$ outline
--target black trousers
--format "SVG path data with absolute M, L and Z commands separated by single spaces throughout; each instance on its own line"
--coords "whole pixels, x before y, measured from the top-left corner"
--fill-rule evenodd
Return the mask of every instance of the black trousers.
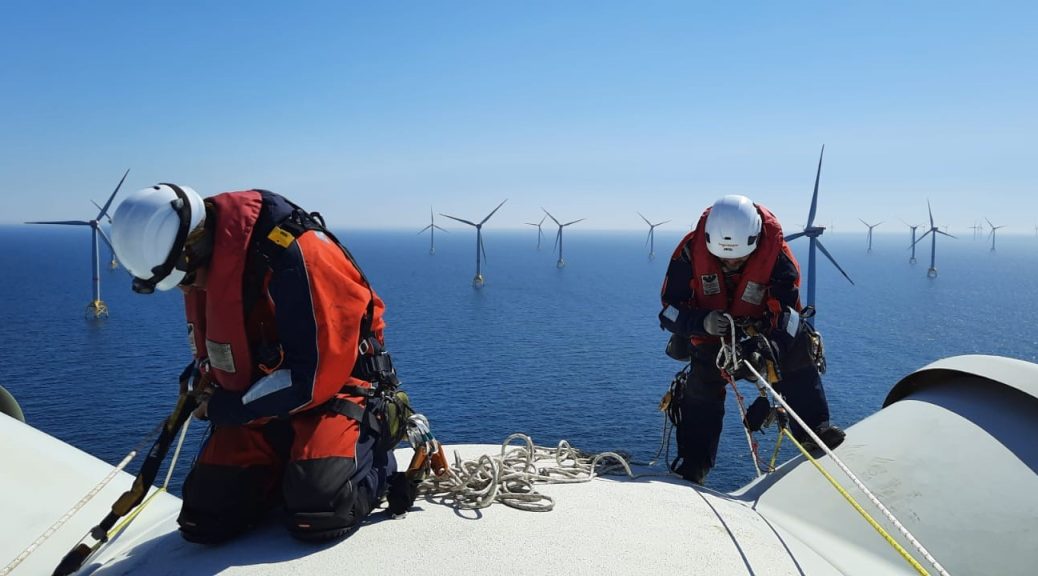
M 680 404 L 681 419 L 676 429 L 679 459 L 675 471 L 690 480 L 701 482 L 716 462 L 717 448 L 723 425 L 727 384 L 714 362 L 720 345 L 702 345 L 692 349 L 692 366 Z M 829 413 L 827 401 L 819 372 L 813 364 L 801 362 L 786 366 L 780 361 L 781 381 L 774 386 L 794 411 L 814 430 L 829 425 Z M 805 431 L 791 419 L 789 427 L 799 442 L 807 438 Z M 800 354 L 789 354 L 789 358 L 804 357 Z M 802 345 L 799 338 L 797 346 Z

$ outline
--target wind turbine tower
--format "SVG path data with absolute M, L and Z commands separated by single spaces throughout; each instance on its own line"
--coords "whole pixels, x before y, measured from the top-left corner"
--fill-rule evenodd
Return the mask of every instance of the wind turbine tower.
M 859 218 L 860 221 L 868 227 L 867 241 L 868 243 L 867 252 L 871 252 L 872 248 L 873 229 L 883 223 L 882 221 L 876 224 L 870 224 L 863 220 Z
M 978 225 L 976 221 L 973 226 L 969 227 L 973 230 L 973 240 L 976 240 L 978 235 L 978 231 L 982 230 L 982 226 Z
M 990 227 L 990 236 L 992 241 L 990 251 L 995 251 L 996 230 L 1006 226 L 1004 225 L 996 226 L 992 224 L 989 219 L 985 218 L 988 223 Z
M 101 299 L 100 290 L 99 256 L 98 239 L 99 236 L 115 254 L 111 242 L 101 227 L 101 220 L 107 216 L 107 211 L 128 174 L 129 168 L 123 176 L 95 218 L 88 221 L 77 220 L 61 221 L 43 221 L 25 222 L 29 224 L 48 224 L 87 226 L 91 227 L 92 243 L 93 298 L 86 308 L 86 314 L 96 319 L 108 317 L 108 307 Z
M 912 225 L 908 224 L 902 220 L 911 230 L 911 242 L 910 246 L 911 250 L 911 255 L 909 261 L 910 264 L 914 264 L 917 262 L 916 255 L 915 247 L 917 230 L 921 225 Z
M 111 254 L 110 269 L 114 270 L 118 268 L 118 262 L 117 257 L 114 250 L 110 250 Z M 112 217 L 108 214 L 106 212 L 104 216 L 110 227 L 112 223 Z M 103 210 L 102 206 L 101 206 L 91 199 L 91 203 L 100 210 Z
M 937 270 L 935 266 L 935 257 L 936 235 L 940 234 L 954 238 L 954 236 L 942 231 L 936 226 L 934 224 L 932 213 L 932 209 L 928 199 L 928 210 L 930 222 L 930 228 L 921 236 L 915 241 L 917 243 L 927 236 L 932 234 L 931 249 L 931 262 L 927 274 L 929 278 L 937 278 Z
M 558 250 L 558 260 L 556 266 L 561 269 L 566 266 L 563 257 L 562 235 L 564 227 L 577 223 L 584 220 L 583 218 L 565 223 L 566 224 L 561 223 L 545 209 L 542 207 L 545 213 L 550 218 L 558 225 L 558 229 L 555 241 L 555 246 Z
M 482 288 L 485 283 L 481 270 L 481 263 L 486 261 L 485 250 L 482 239 L 481 231 L 482 227 L 507 200 L 506 198 L 492 211 L 482 220 L 478 223 L 441 213 L 442 216 L 467 224 L 476 228 L 477 233 L 476 242 L 476 274 L 473 279 L 473 286 L 476 288 Z
M 537 223 L 526 222 L 527 225 L 535 226 L 538 231 L 537 250 L 540 251 L 541 247 L 541 241 L 543 237 L 542 225 L 547 216 L 545 216 Z
M 435 224 L 433 214 L 432 207 L 430 207 L 430 224 L 418 232 L 418 234 L 422 234 L 424 231 L 429 230 L 430 232 L 430 245 L 429 254 L 431 255 L 435 254 L 434 238 L 434 234 L 435 230 L 439 230 L 444 232 L 448 231 Z
M 649 256 L 650 261 L 654 259 L 654 230 L 656 227 L 669 222 L 669 220 L 653 224 L 645 216 L 638 212 L 638 214 L 649 227 L 649 232 L 647 238 L 646 243 L 650 248 Z
M 808 277 L 807 288 L 807 305 L 814 306 L 816 290 L 816 249 L 821 251 L 851 284 L 854 284 L 847 274 L 819 240 L 825 229 L 825 226 L 815 226 L 814 222 L 816 214 L 820 173 L 824 151 L 823 144 L 819 159 L 813 195 L 807 223 L 803 231 L 789 235 L 784 238 L 787 242 L 806 235 L 809 239 Z

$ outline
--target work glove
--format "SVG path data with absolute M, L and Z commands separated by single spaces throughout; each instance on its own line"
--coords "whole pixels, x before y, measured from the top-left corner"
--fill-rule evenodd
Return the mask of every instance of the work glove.
M 730 323 L 728 319 L 721 311 L 713 310 L 706 315 L 703 320 L 703 328 L 706 333 L 713 336 L 723 336 L 727 334 L 730 328 Z
M 744 424 L 748 430 L 755 432 L 761 430 L 771 412 L 772 408 L 767 398 L 759 395 L 756 400 L 752 403 L 746 411 Z

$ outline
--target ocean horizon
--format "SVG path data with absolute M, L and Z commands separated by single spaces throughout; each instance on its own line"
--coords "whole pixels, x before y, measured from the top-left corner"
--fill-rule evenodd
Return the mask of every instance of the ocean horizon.
M 477 291 L 471 283 L 475 270 L 475 233 L 467 228 L 436 235 L 436 255 L 429 255 L 429 237 L 410 231 L 335 231 L 349 247 L 387 306 L 386 342 L 415 408 L 429 417 L 435 435 L 448 446 L 453 443 L 499 443 L 514 431 L 529 434 L 538 445 L 556 445 L 561 439 L 588 452 L 620 450 L 645 463 L 660 447 L 664 420 L 656 405 L 681 365 L 663 354 L 668 335 L 658 327 L 659 289 L 671 252 L 685 231 L 656 230 L 654 260 L 649 260 L 644 230 L 607 232 L 565 229 L 565 268 L 557 268 L 552 250 L 554 231 L 545 226 L 545 237 L 538 252 L 536 230 L 484 230 L 486 285 Z M 145 296 L 132 293 L 126 271 L 108 268 L 109 250 L 101 246 L 101 294 L 111 313 L 106 320 L 85 319 L 83 312 L 91 298 L 90 235 L 85 228 L 0 225 L 0 238 L 13 247 L 0 256 L 9 307 L 0 335 L 8 351 L 0 365 L 0 383 L 15 395 L 32 425 L 114 465 L 174 407 L 179 372 L 190 359 L 180 294 L 176 291 Z M 909 264 L 908 231 L 903 234 L 875 234 L 872 251 L 867 253 L 864 232 L 827 234 L 821 240 L 854 281 L 853 286 L 819 253 L 816 325 L 825 338 L 829 370 L 823 377 L 834 423 L 847 428 L 878 410 L 889 389 L 902 377 L 938 359 L 961 354 L 991 354 L 1038 362 L 1038 336 L 1031 332 L 1038 314 L 1025 300 L 1038 292 L 1038 237 L 1000 234 L 994 253 L 987 238 L 937 238 L 937 279 L 928 278 L 929 238 L 917 247 L 917 263 Z M 736 489 L 753 478 L 753 470 L 731 393 L 717 464 L 707 485 L 722 492 Z M 204 426 L 194 422 L 171 489 L 176 494 L 200 441 Z M 808 239 L 792 241 L 806 282 Z M 776 437 L 773 428 L 760 438 L 761 455 L 770 455 Z M 741 383 L 743 395 L 756 393 L 749 384 Z M 786 442 L 780 460 L 794 455 Z

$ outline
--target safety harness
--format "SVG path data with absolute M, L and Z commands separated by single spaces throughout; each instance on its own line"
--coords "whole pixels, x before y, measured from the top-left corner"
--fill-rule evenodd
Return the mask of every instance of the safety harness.
M 372 329 L 375 316 L 375 295 L 365 274 L 349 250 L 327 229 L 323 217 L 317 212 L 308 212 L 288 200 L 293 208 L 292 212 L 273 226 L 269 233 L 254 240 L 249 256 L 251 263 L 258 264 L 269 270 L 274 262 L 303 234 L 310 231 L 320 232 L 336 244 L 357 271 L 370 296 L 365 313 L 361 320 L 357 347 L 358 355 L 350 376 L 371 383 L 371 388 L 344 384 L 336 396 L 324 403 L 321 408 L 347 417 L 367 425 L 380 434 L 380 444 L 392 448 L 402 440 L 406 430 L 408 417 L 413 413 L 406 394 L 399 389 L 400 383 L 390 355 Z M 251 283 L 243 300 L 248 311 L 259 296 L 258 283 Z M 365 397 L 366 408 L 343 397 Z

